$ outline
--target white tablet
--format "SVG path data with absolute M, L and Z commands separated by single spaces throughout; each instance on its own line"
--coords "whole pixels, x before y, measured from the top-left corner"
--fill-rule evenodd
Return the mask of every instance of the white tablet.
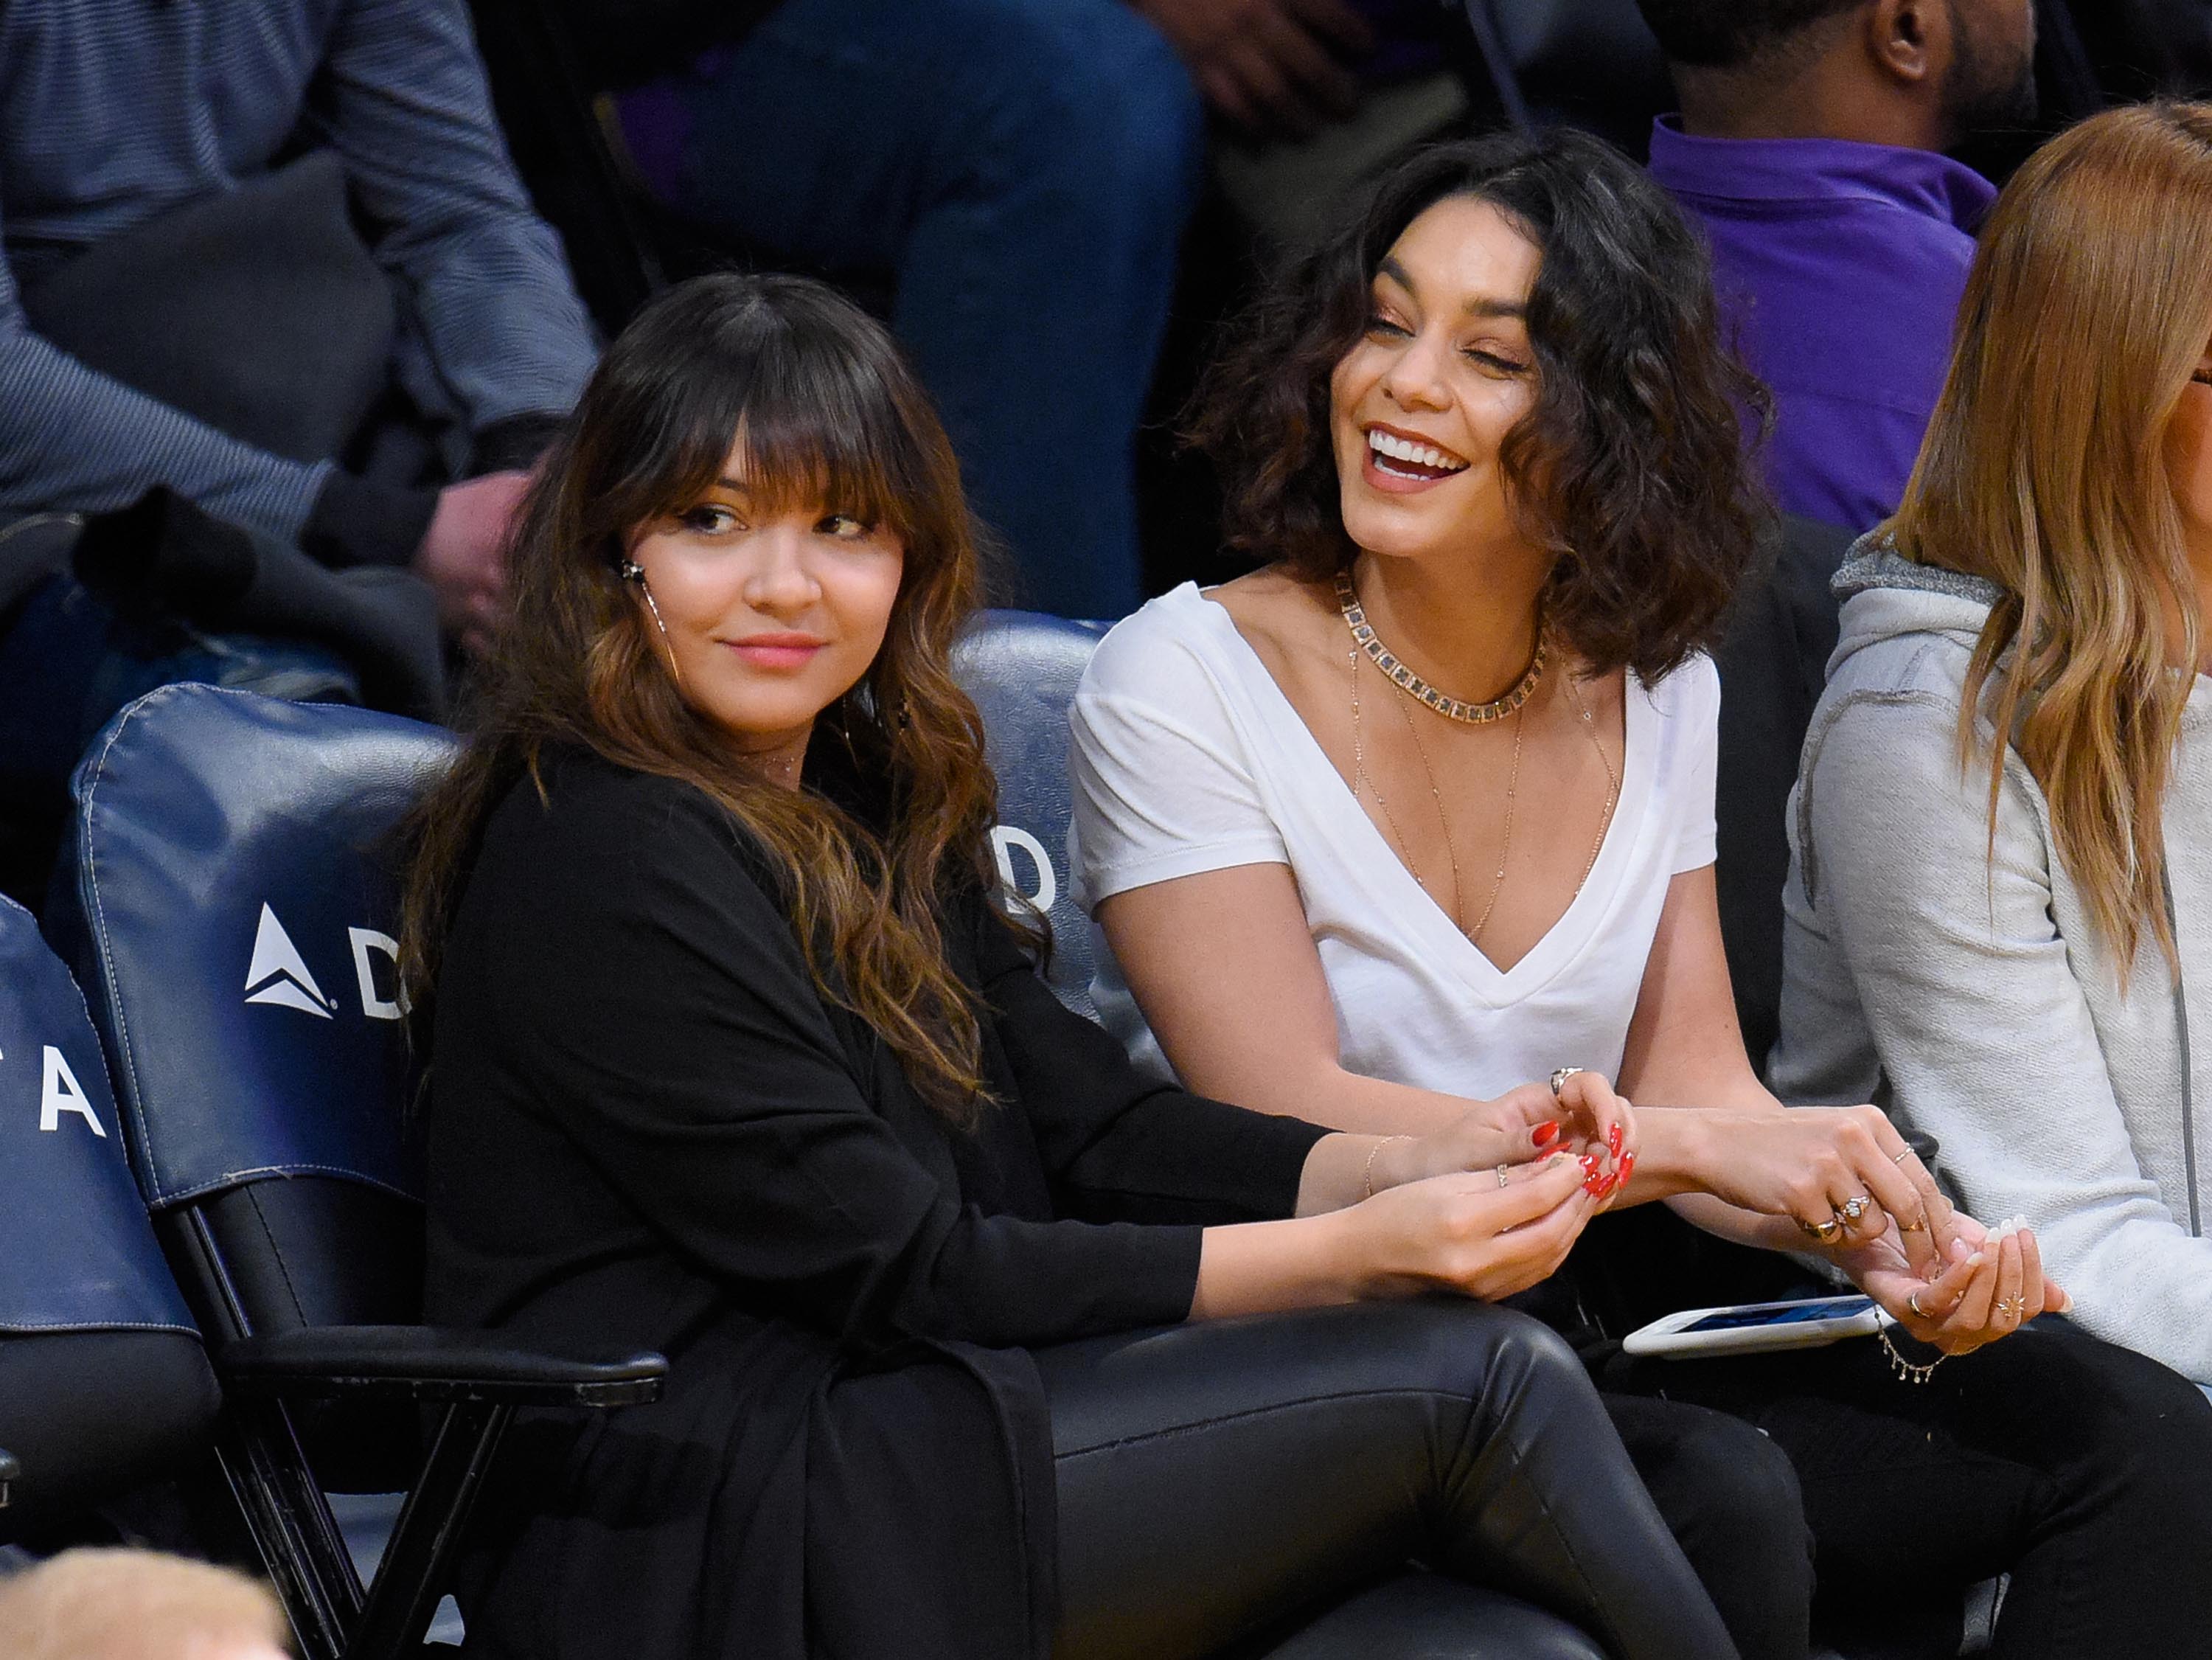
M 1684 1310 L 1654 1322 L 1627 1336 L 1623 1347 L 1629 1354 L 1691 1357 L 1820 1346 L 1849 1337 L 1870 1335 L 1892 1321 L 1869 1296 L 1850 1295 Z

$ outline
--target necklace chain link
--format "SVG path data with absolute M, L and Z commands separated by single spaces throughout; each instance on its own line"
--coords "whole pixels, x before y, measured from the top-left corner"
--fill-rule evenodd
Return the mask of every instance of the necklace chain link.
M 1360 658 L 1363 654 L 1394 684 L 1437 714 L 1467 724 L 1487 724 L 1517 716 L 1540 679 L 1547 654 L 1540 635 L 1528 671 L 1506 696 L 1486 704 L 1471 704 L 1436 691 L 1384 648 L 1364 617 L 1348 569 L 1336 576 L 1336 599 L 1358 649 L 1349 654 L 1353 747 L 1352 790 L 1356 800 L 1364 787 L 1382 811 L 1389 839 L 1395 843 L 1401 861 L 1425 892 L 1431 891 L 1411 854 L 1411 847 L 1382 791 L 1364 767 L 1362 708 L 1358 686 Z M 1477 946 L 1492 915 L 1506 875 L 1515 819 L 1525 721 L 1516 719 L 1514 749 L 1508 777 L 1504 831 L 1497 868 L 1482 913 L 1470 930 L 1464 921 L 1462 880 L 1455 837 L 1437 775 L 1419 728 L 1402 703 L 1398 708 L 1422 766 L 1443 837 L 1452 879 L 1449 915 L 1455 927 Z M 1618 805 L 1623 781 L 1595 730 L 1594 719 L 1571 674 L 1565 677 L 1569 695 L 1608 781 L 1608 790 L 1600 824 L 1575 891 L 1578 895 L 1593 871 Z
M 1354 642 L 1383 674 L 1403 690 L 1445 718 L 1468 724 L 1487 724 L 1505 719 L 1517 712 L 1533 693 L 1543 676 L 1547 660 L 1547 647 L 1540 634 L 1528 668 L 1513 687 L 1498 698 L 1482 703 L 1468 702 L 1442 693 L 1421 678 L 1382 643 L 1365 616 L 1348 569 L 1337 573 L 1334 596 Z

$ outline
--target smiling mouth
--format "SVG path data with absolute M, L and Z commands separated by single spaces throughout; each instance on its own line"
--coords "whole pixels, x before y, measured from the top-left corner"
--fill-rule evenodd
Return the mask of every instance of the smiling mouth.
M 1383 474 L 1412 481 L 1430 482 L 1447 477 L 1466 470 L 1469 463 L 1435 446 L 1421 443 L 1377 427 L 1370 429 L 1365 435 L 1373 466 Z
M 757 667 L 785 669 L 806 666 L 827 642 L 807 635 L 791 634 L 763 634 L 721 642 L 744 660 Z

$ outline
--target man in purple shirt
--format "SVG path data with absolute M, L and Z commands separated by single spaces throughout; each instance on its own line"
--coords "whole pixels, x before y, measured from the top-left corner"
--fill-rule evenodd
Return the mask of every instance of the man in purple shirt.
M 1742 356 L 1774 392 L 1777 423 L 1766 459 L 1770 483 L 1784 510 L 1858 532 L 1896 510 L 1947 370 L 1953 322 L 1974 249 L 1973 231 L 1996 193 L 1985 179 L 1940 153 L 1972 129 L 2016 123 L 2034 113 L 2032 0 L 1638 0 L 1669 60 L 1683 112 L 1660 120 L 1652 136 L 1650 170 L 1704 228 L 1712 246 L 1719 301 Z

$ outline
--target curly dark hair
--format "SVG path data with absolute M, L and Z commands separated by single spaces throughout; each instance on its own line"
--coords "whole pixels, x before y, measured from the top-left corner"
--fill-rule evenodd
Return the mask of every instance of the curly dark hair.
M 1342 524 L 1331 429 L 1331 374 L 1367 326 L 1376 272 L 1409 223 L 1440 199 L 1470 196 L 1494 204 L 1533 240 L 1542 258 L 1525 317 L 1540 379 L 1534 406 L 1504 443 L 1500 467 L 1529 535 L 1556 557 L 1543 600 L 1548 627 L 1601 673 L 1626 666 L 1654 681 L 1711 642 L 1732 595 L 1759 559 L 1771 511 L 1746 465 L 1745 417 L 1763 434 L 1768 395 L 1722 345 L 1705 247 L 1660 186 L 1604 142 L 1573 131 L 1491 136 L 1425 149 L 1389 170 L 1350 221 L 1283 276 L 1230 330 L 1194 399 L 1187 437 L 1222 470 L 1227 545 L 1310 582 L 1329 580 L 1358 554 Z

